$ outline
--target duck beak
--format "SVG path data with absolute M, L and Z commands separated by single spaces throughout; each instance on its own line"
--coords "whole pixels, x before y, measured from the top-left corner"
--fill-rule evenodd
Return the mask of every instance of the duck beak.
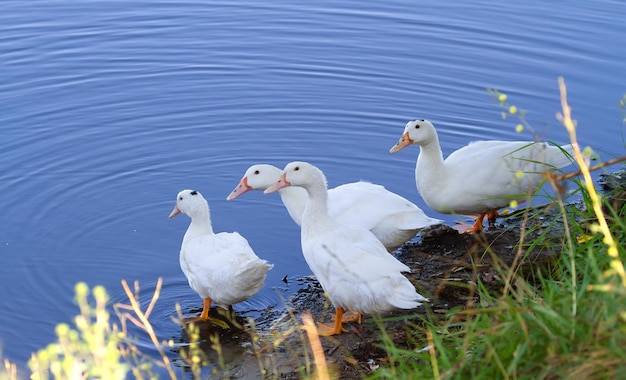
M 170 219 L 181 213 L 181 211 L 175 206 L 171 213 L 170 214 L 168 218 Z
M 409 136 L 408 132 L 404 132 L 402 136 L 398 142 L 390 149 L 390 153 L 395 153 L 407 147 L 408 146 L 413 144 L 413 141 Z
M 253 189 L 249 186 L 247 180 L 247 176 L 244 176 L 239 183 L 235 189 L 230 193 L 226 199 L 229 201 L 236 198 L 241 195 Z
M 277 182 L 272 185 L 265 190 L 263 194 L 268 194 L 276 191 L 282 188 L 289 186 L 291 186 L 291 183 L 286 180 L 286 173 L 283 173 Z

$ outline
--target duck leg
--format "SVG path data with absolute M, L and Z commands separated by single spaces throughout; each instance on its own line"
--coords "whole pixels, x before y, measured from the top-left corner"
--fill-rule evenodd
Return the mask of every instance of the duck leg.
M 487 213 L 481 213 L 476 220 L 472 227 L 468 232 L 469 233 L 474 233 L 482 230 L 483 228 L 483 221 Z
M 204 304 L 203 309 L 201 313 L 201 315 L 187 318 L 183 318 L 183 320 L 187 323 L 201 322 L 205 322 L 211 320 L 210 316 L 209 318 L 209 313 L 210 307 L 212 303 L 212 299 L 210 298 L 205 298 L 204 300 Z
M 210 307 L 212 302 L 211 298 L 208 298 L 208 297 L 204 299 L 204 304 L 202 312 L 199 318 L 202 319 L 206 320 L 209 319 L 209 315 L 208 317 Z
M 493 210 L 495 211 L 491 211 L 486 214 L 489 225 L 489 226 L 493 226 L 495 224 L 495 220 L 499 215 L 498 210 Z
M 492 227 L 495 223 L 495 219 L 499 216 L 498 210 L 494 210 L 486 213 L 481 213 L 476 220 L 472 227 L 465 232 L 468 233 L 473 233 L 481 231 L 483 228 L 483 222 L 486 216 L 490 227 L 491 225 Z
M 204 304 L 202 312 L 200 316 L 193 317 L 189 318 L 183 318 L 186 323 L 208 323 L 219 327 L 223 329 L 228 329 L 229 327 L 228 323 L 218 318 L 213 318 L 209 317 L 209 313 L 212 302 L 212 298 L 204 298 Z
M 321 336 L 330 336 L 340 334 L 348 331 L 343 328 L 342 323 L 342 318 L 344 313 L 344 309 L 340 307 L 335 309 L 336 311 L 334 323 L 332 326 L 327 324 L 318 324 L 318 334 Z

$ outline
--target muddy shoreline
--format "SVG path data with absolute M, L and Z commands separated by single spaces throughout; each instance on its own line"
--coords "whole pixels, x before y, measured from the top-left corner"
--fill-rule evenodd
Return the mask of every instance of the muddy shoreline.
M 460 235 L 457 230 L 445 225 L 438 225 L 420 232 L 416 238 L 399 249 L 393 255 L 412 269 L 406 275 L 416 287 L 419 293 L 430 299 L 429 303 L 412 310 L 401 310 L 384 315 L 384 323 L 372 316 L 366 316 L 360 326 L 354 323 L 347 324 L 348 333 L 320 339 L 330 371 L 335 377 L 343 379 L 361 379 L 386 361 L 386 354 L 381 347 L 381 326 L 399 347 L 408 348 L 417 337 L 411 336 L 411 324 L 420 325 L 426 312 L 443 317 L 451 308 L 480 302 L 473 291 L 478 277 L 487 286 L 497 290 L 502 282 L 495 267 L 503 265 L 509 267 L 516 263 L 520 264 L 520 273 L 529 279 L 538 271 L 548 271 L 559 253 L 545 247 L 535 247 L 528 255 L 525 247 L 519 248 L 522 227 L 528 234 L 524 242 L 541 235 L 545 238 L 546 247 L 554 248 L 554 243 L 563 237 L 563 225 L 557 218 L 534 217 L 523 226 L 524 216 L 520 214 L 500 219 L 480 234 Z M 302 331 L 296 331 L 295 326 L 302 323 L 301 314 L 309 311 L 316 321 L 331 321 L 334 311 L 324 296 L 322 288 L 314 278 L 299 279 L 300 289 L 289 301 L 285 311 L 278 315 L 268 315 L 267 320 L 259 321 L 261 335 L 261 340 L 250 349 L 251 356 L 245 355 L 231 363 L 227 372 L 234 378 L 244 379 L 273 378 L 289 379 L 301 378 L 301 369 L 311 364 L 312 358 L 307 339 Z

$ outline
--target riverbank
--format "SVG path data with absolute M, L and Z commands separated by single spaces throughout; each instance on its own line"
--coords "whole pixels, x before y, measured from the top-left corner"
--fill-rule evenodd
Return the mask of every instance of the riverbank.
M 519 274 L 530 280 L 539 271 L 548 272 L 559 252 L 554 250 L 563 235 L 563 224 L 554 210 L 541 208 L 541 216 L 529 218 L 522 212 L 498 219 L 496 223 L 479 234 L 463 235 L 449 226 L 439 225 L 422 231 L 415 240 L 406 244 L 393 254 L 412 269 L 406 275 L 421 293 L 431 301 L 417 309 L 396 311 L 381 317 L 365 316 L 362 324 L 347 323 L 348 333 L 320 339 L 330 373 L 341 379 L 359 379 L 385 364 L 388 356 L 383 347 L 385 339 L 390 339 L 399 349 L 413 349 L 416 341 L 425 340 L 418 330 L 425 318 L 444 319 L 452 308 L 469 308 L 481 302 L 476 293 L 476 285 L 479 281 L 496 292 L 503 282 L 498 268 L 509 268 L 519 266 Z M 228 373 L 234 378 L 301 378 L 302 374 L 310 372 L 313 358 L 309 342 L 303 331 L 296 328 L 302 324 L 302 313 L 310 312 L 317 321 L 329 321 L 335 312 L 326 299 L 318 282 L 312 278 L 300 279 L 301 288 L 288 303 L 288 309 L 281 315 L 268 315 L 268 320 L 258 322 L 269 327 L 261 335 L 250 356 L 244 356 L 229 366 Z M 546 244 L 542 247 L 524 247 L 524 242 L 535 240 L 540 237 Z
M 491 306 L 479 296 L 486 292 L 498 297 L 506 283 L 515 288 L 517 279 L 521 279 L 526 284 L 539 284 L 539 277 L 548 277 L 557 272 L 566 234 L 563 213 L 556 204 L 524 209 L 498 218 L 495 223 L 476 235 L 459 234 L 455 229 L 445 225 L 439 225 L 423 230 L 411 241 L 392 254 L 412 269 L 406 275 L 421 294 L 429 298 L 429 302 L 413 310 L 400 310 L 381 316 L 366 315 L 362 324 L 350 323 L 345 325 L 349 333 L 319 339 L 325 363 L 332 378 L 360 379 L 387 365 L 389 360 L 389 349 L 413 351 L 428 347 L 425 324 L 445 325 L 456 318 L 466 318 L 472 311 Z M 234 333 L 224 330 L 223 343 L 235 337 L 236 344 L 223 344 L 220 358 L 213 352 L 211 362 L 223 361 L 221 376 L 242 379 L 274 378 L 287 379 L 300 379 L 314 372 L 315 362 L 311 342 L 302 328 L 303 316 L 310 313 L 315 321 L 330 321 L 334 313 L 319 284 L 313 277 L 298 279 L 299 291 L 285 303 L 287 308 L 279 310 L 269 310 L 256 320 L 254 328 Z M 626 196 L 626 173 L 619 173 L 603 176 L 598 183 L 615 211 L 623 209 Z M 575 227 L 584 234 L 588 225 L 594 221 L 581 202 L 563 206 L 570 228 Z M 235 351 L 227 351 L 227 347 L 237 347 Z M 206 343 L 203 350 L 212 352 Z

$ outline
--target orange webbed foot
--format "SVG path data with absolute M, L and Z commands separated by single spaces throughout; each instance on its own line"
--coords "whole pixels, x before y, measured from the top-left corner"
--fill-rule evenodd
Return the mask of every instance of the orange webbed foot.
M 457 223 L 453 228 L 459 232 L 459 234 L 470 234 L 478 232 L 482 230 L 483 228 L 483 220 L 486 214 L 482 213 L 481 213 L 472 225 L 468 225 L 463 223 Z
M 361 325 L 362 321 L 362 313 L 353 311 L 349 311 L 342 315 L 342 323 L 355 322 Z
M 343 327 L 342 322 L 343 324 L 343 320 L 344 308 L 336 308 L 335 320 L 333 324 L 318 324 L 318 335 L 323 336 L 328 336 L 337 335 L 348 331 Z
M 483 222 L 486 216 L 490 227 L 495 224 L 495 220 L 499 215 L 498 210 L 494 210 L 486 213 L 480 213 L 473 224 L 471 226 L 463 223 L 458 223 L 454 228 L 461 234 L 470 234 L 479 232 L 483 230 Z
M 340 322 L 338 327 L 336 322 L 333 324 L 326 324 L 320 323 L 317 327 L 319 336 L 331 336 L 336 335 L 347 332 L 347 331 Z

